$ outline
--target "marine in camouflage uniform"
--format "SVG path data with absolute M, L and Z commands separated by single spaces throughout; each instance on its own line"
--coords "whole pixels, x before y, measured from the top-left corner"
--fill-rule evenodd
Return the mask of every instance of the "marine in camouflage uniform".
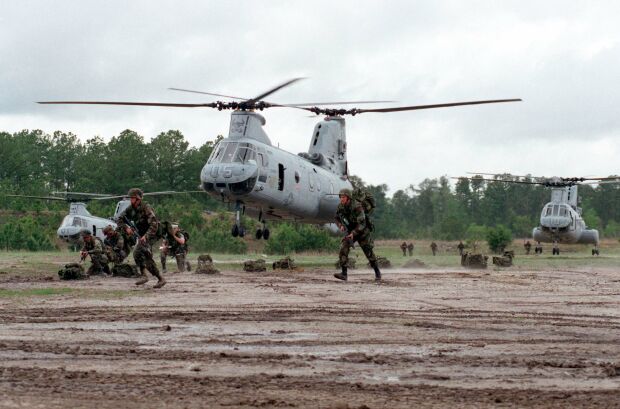
M 173 256 L 176 260 L 178 272 L 186 272 L 186 256 L 188 252 L 188 245 L 185 237 L 182 232 L 181 232 L 177 223 L 164 223 L 168 226 L 164 230 L 162 247 L 161 248 L 160 259 L 162 266 L 162 272 L 166 273 L 166 260 L 168 256 Z
M 152 247 L 158 239 L 159 222 L 151 206 L 142 200 L 143 194 L 142 190 L 135 188 L 131 188 L 128 193 L 131 203 L 121 214 L 118 219 L 118 227 L 125 230 L 128 235 L 137 233 L 139 238 L 134 249 L 134 260 L 140 271 L 141 277 L 135 284 L 140 285 L 144 284 L 149 281 L 145 271 L 147 270 L 154 276 L 158 278 L 158 282 L 153 288 L 160 288 L 164 286 L 166 282 L 161 275 L 153 258 Z M 133 223 L 138 232 L 134 232 L 132 227 L 129 222 Z
M 89 275 L 100 274 L 110 274 L 107 256 L 105 255 L 102 241 L 98 238 L 93 236 L 89 230 L 85 229 L 81 233 L 83 240 L 83 246 L 81 250 L 81 259 L 83 260 L 89 255 L 92 263 L 87 272 Z
M 342 269 L 341 273 L 334 274 L 334 277 L 346 281 L 347 279 L 347 265 L 349 253 L 355 242 L 359 244 L 375 273 L 375 281 L 381 281 L 381 273 L 377 264 L 377 259 L 373 250 L 374 245 L 371 235 L 371 230 L 367 225 L 367 219 L 362 204 L 352 198 L 352 194 L 350 189 L 341 189 L 339 193 L 340 200 L 335 219 L 338 225 L 342 231 L 346 231 L 347 235 L 342 239 L 339 255 L 339 263 Z
M 529 255 L 531 250 L 532 245 L 531 244 L 529 240 L 524 244 L 525 252 L 526 250 L 526 255 Z
M 435 256 L 437 251 L 437 247 L 438 247 L 436 243 L 433 241 L 430 245 L 430 246 L 433 256 Z
M 121 264 L 125 259 L 128 255 L 125 241 L 121 233 L 117 231 L 111 226 L 107 226 L 103 231 L 106 237 L 103 242 L 105 247 L 105 251 L 109 261 L 115 264 Z
M 407 254 L 407 244 L 406 242 L 402 242 L 400 246 L 401 251 L 403 252 L 403 256 L 406 256 Z
M 459 250 L 459 255 L 462 256 L 464 251 L 464 247 L 465 247 L 463 243 L 461 242 L 463 241 L 459 241 L 459 244 L 457 246 L 458 252 Z
M 409 243 L 407 247 L 409 255 L 409 256 L 413 256 L 412 255 L 414 249 L 414 245 L 412 241 L 411 243 Z

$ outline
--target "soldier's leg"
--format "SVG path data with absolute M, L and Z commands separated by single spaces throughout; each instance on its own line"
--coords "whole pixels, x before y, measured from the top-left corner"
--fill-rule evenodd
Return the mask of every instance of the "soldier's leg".
M 175 257 L 177 265 L 177 271 L 181 273 L 186 271 L 185 266 L 186 268 L 185 257 L 185 253 L 181 252 L 176 254 L 175 253 Z
M 162 249 L 160 253 L 160 260 L 162 267 L 162 272 L 165 273 L 167 272 L 166 264 L 168 252 L 166 247 L 165 249 Z
M 89 271 L 89 274 L 100 274 L 104 273 L 103 265 L 101 256 L 95 255 L 97 254 L 92 254 L 91 257 L 91 266 L 88 271 Z
M 339 279 L 345 281 L 347 280 L 348 268 L 347 269 L 348 261 L 348 257 L 352 244 L 347 240 L 342 240 L 339 255 L 339 264 L 341 268 L 341 273 L 334 274 L 334 277 Z
M 148 252 L 148 250 L 142 243 L 138 243 L 134 249 L 133 254 L 135 262 L 140 272 L 140 279 L 134 284 L 139 285 L 145 284 L 149 280 L 146 273 L 146 258 L 147 256 L 145 252 Z
M 361 248 L 369 262 L 370 265 L 373 269 L 375 273 L 375 280 L 381 280 L 381 273 L 377 263 L 377 259 L 373 249 L 374 249 L 374 243 L 372 238 L 368 236 L 361 238 L 358 242 Z

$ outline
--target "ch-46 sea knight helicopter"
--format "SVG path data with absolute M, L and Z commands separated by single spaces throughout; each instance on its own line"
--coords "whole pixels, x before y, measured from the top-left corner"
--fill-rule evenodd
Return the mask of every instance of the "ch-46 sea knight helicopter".
M 208 108 L 232 111 L 228 136 L 218 143 L 201 172 L 201 187 L 210 195 L 235 204 L 236 218 L 231 231 L 233 236 L 245 236 L 245 231 L 241 224 L 240 213 L 256 216 L 263 226 L 256 231 L 256 238 L 269 239 L 269 231 L 266 225 L 268 220 L 291 220 L 304 223 L 323 224 L 332 230 L 336 227 L 332 223 L 339 200 L 337 194 L 340 189 L 353 187 L 348 179 L 347 147 L 344 116 L 366 113 L 383 113 L 459 106 L 521 101 L 517 99 L 486 100 L 437 104 L 365 109 L 357 108 L 323 108 L 328 106 L 385 102 L 392 101 L 368 101 L 279 104 L 262 99 L 302 78 L 293 78 L 253 98 L 248 98 L 175 88 L 171 90 L 210 95 L 234 100 L 229 102 L 187 103 L 124 102 L 94 101 L 48 101 L 41 104 L 81 104 Z M 317 115 L 325 115 L 324 119 L 314 126 L 308 151 L 296 155 L 274 146 L 263 129 L 265 118 L 256 111 L 276 107 L 286 107 L 308 111 Z
M 542 207 L 539 226 L 532 229 L 532 238 L 536 241 L 546 243 L 553 243 L 553 255 L 560 255 L 559 243 L 574 244 L 593 244 L 592 255 L 599 255 L 599 233 L 597 229 L 588 229 L 582 216 L 582 209 L 578 207 L 579 199 L 577 191 L 580 184 L 619 183 L 620 177 L 603 177 L 599 178 L 589 177 L 539 177 L 508 175 L 516 180 L 498 178 L 498 174 L 468 172 L 477 176 L 466 178 L 472 180 L 522 184 L 539 185 L 551 188 L 551 200 Z M 493 176 L 495 178 L 483 178 L 482 175 Z
M 104 238 L 103 229 L 110 224 L 113 228 L 117 227 L 116 221 L 118 217 L 130 204 L 130 200 L 124 195 L 117 195 L 74 192 L 52 192 L 51 194 L 59 196 L 5 195 L 8 197 L 26 198 L 38 200 L 64 201 L 69 203 L 69 214 L 65 216 L 61 224 L 57 230 L 57 236 L 61 239 L 71 244 L 77 244 L 80 240 L 80 232 L 84 229 L 90 230 L 92 234 L 103 240 Z M 110 218 L 106 218 L 92 215 L 87 209 L 86 202 L 93 201 L 114 200 L 120 199 L 115 208 L 114 216 Z M 146 196 L 165 195 L 185 192 L 166 191 L 162 192 L 149 192 L 143 194 Z

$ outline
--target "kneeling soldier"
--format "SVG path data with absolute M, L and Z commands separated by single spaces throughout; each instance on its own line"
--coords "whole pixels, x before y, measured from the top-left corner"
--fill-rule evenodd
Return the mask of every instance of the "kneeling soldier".
M 92 233 L 87 229 L 83 229 L 81 234 L 84 244 L 81 250 L 81 260 L 85 260 L 87 256 L 90 256 L 92 264 L 87 271 L 89 275 L 100 274 L 106 273 L 107 274 L 111 274 L 108 265 L 108 260 L 104 252 L 103 244 L 99 238 L 92 236 Z
M 373 242 L 370 229 L 367 225 L 367 219 L 362 204 L 353 199 L 351 189 L 340 189 L 339 195 L 340 201 L 335 219 L 342 232 L 346 231 L 347 235 L 342 239 L 339 255 L 339 263 L 342 269 L 341 273 L 334 274 L 334 277 L 345 281 L 347 280 L 347 267 L 349 251 L 357 240 L 375 273 L 375 281 L 381 281 L 381 273 L 377 264 L 377 259 L 373 251 Z
M 166 258 L 169 256 L 174 256 L 176 260 L 178 272 L 186 272 L 186 256 L 188 252 L 188 245 L 186 236 L 181 232 L 177 223 L 169 223 L 165 222 L 162 224 L 167 224 L 165 231 L 164 229 L 163 238 L 164 240 L 161 248 L 160 259 L 162 266 L 162 272 L 166 274 Z
M 103 231 L 106 237 L 103 242 L 105 246 L 106 253 L 108 257 L 109 261 L 115 264 L 120 264 L 124 261 L 128 254 L 125 245 L 125 241 L 120 233 L 115 230 L 112 226 L 107 226 Z

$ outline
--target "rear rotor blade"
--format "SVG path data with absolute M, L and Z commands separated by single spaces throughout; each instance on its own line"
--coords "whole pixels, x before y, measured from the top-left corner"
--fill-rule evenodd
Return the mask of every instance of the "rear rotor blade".
M 400 107 L 385 108 L 369 109 L 359 109 L 357 113 L 374 112 L 396 112 L 414 110 L 430 109 L 448 107 L 471 105 L 487 104 L 498 103 L 513 102 L 522 101 L 521 99 L 502 99 L 500 100 L 490 100 L 472 101 L 462 102 L 448 103 L 427 105 L 423 105 Z
M 185 89 L 175 88 L 167 88 L 170 90 L 185 92 L 201 94 L 215 96 L 228 98 L 240 100 L 248 100 L 248 98 L 231 96 L 222 94 L 207 92 L 198 91 Z
M 11 197 L 30 198 L 42 200 L 50 200 L 61 201 L 66 202 L 71 200 L 68 199 L 59 197 L 45 196 L 22 195 L 16 195 L 9 194 L 4 196 Z
M 362 104 L 383 103 L 392 103 L 397 101 L 388 101 L 390 100 L 382 101 L 378 101 L 380 100 L 374 101 L 370 100 L 368 101 L 355 101 L 333 102 L 326 102 L 314 103 L 316 102 L 308 103 L 298 103 L 282 104 L 278 104 L 278 106 L 283 107 L 300 107 L 313 106 L 336 105 Z

